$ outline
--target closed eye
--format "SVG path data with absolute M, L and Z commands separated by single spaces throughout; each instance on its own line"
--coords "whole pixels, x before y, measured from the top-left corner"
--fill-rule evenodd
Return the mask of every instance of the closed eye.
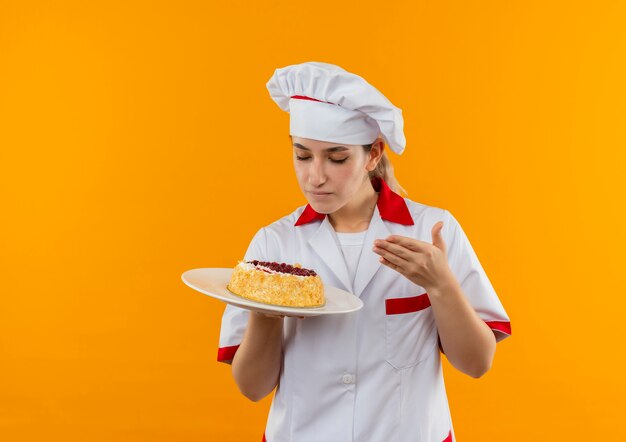
M 329 158 L 330 161 L 337 164 L 341 164 L 345 162 L 349 157 L 347 157 L 340 160 L 336 160 L 331 158 Z M 300 161 L 305 161 L 311 158 L 312 157 L 301 157 L 296 155 L 296 159 Z

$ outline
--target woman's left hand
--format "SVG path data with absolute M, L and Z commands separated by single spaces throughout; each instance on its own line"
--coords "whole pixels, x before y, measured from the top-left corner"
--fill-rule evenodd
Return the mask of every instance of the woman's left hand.
M 431 243 L 397 235 L 391 235 L 386 240 L 381 239 L 375 240 L 373 251 L 381 256 L 380 260 L 383 264 L 400 273 L 416 284 L 427 290 L 447 284 L 455 278 L 448 264 L 446 246 L 441 234 L 444 222 L 440 221 L 433 226 L 431 233 L 433 242 Z

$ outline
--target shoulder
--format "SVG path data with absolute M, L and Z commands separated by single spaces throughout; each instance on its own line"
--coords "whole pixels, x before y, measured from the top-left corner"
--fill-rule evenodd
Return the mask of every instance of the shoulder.
M 431 221 L 433 220 L 438 221 L 440 220 L 445 222 L 451 214 L 446 209 L 436 206 L 429 205 L 415 201 L 405 197 L 404 200 L 411 215 L 414 221 L 414 222 L 421 221 Z
M 445 210 L 441 208 L 434 206 L 424 204 L 410 199 L 404 196 L 404 200 L 411 215 L 416 216 L 430 215 L 438 213 L 442 214 Z
M 404 200 L 416 226 L 422 226 L 428 229 L 429 233 L 433 225 L 441 220 L 444 224 L 442 233 L 445 237 L 453 236 L 456 231 L 460 226 L 457 220 L 450 211 L 450 210 L 440 207 L 417 202 L 405 197 Z

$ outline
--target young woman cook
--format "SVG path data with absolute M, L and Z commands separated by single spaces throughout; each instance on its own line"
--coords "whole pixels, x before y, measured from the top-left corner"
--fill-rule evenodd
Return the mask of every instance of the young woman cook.
M 267 84 L 271 96 L 281 109 L 290 113 L 290 128 L 296 177 L 309 204 L 257 231 L 243 259 L 295 263 L 314 269 L 325 283 L 352 292 L 363 301 L 364 307 L 356 313 L 306 318 L 268 316 L 228 305 L 223 315 L 218 361 L 231 363 L 234 379 L 243 394 L 256 402 L 276 388 L 263 439 L 271 442 L 294 441 L 298 442 L 395 441 L 447 442 L 455 440 L 442 373 L 440 350 L 457 369 L 473 377 L 481 377 L 491 366 L 497 342 L 511 334 L 509 319 L 462 228 L 450 212 L 401 197 L 384 145 L 400 155 L 405 148 L 401 110 L 362 78 L 330 63 L 308 62 L 277 69 Z

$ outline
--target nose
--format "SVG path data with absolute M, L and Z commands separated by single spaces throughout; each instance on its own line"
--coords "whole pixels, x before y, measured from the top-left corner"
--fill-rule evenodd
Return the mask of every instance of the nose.
M 327 180 L 323 160 L 319 159 L 313 159 L 310 164 L 309 175 L 309 183 L 313 186 L 319 187 Z

